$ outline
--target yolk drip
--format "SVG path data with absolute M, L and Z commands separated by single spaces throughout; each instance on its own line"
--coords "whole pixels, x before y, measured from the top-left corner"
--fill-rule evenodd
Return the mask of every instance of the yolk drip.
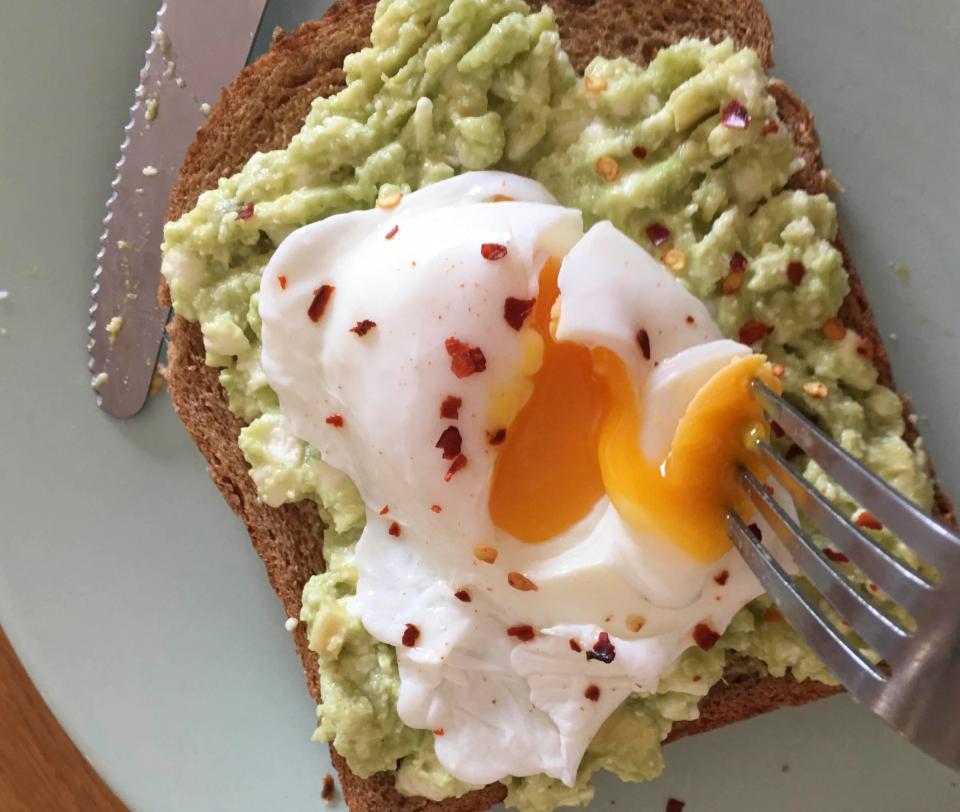
M 494 463 L 489 508 L 494 525 L 524 542 L 541 542 L 556 536 L 586 516 L 605 492 L 629 526 L 650 530 L 670 540 L 696 560 L 714 561 L 731 547 L 725 531 L 725 512 L 732 507 L 746 518 L 753 513 L 749 500 L 735 482 L 736 465 L 742 464 L 763 480 L 762 466 L 751 449 L 753 439 L 769 432 L 760 407 L 749 393 L 750 380 L 758 377 L 779 393 L 779 381 L 769 371 L 763 356 L 752 355 L 736 360 L 713 376 L 691 401 L 675 433 L 667 459 L 648 461 L 639 446 L 641 411 L 626 365 L 610 350 L 554 340 L 550 333 L 551 309 L 558 296 L 559 263 L 550 260 L 541 271 L 537 301 L 529 323 L 544 341 L 543 365 L 532 377 L 533 392 L 512 422 Z
M 590 350 L 581 344 L 554 341 L 550 334 L 551 309 L 558 295 L 559 263 L 552 259 L 544 267 L 540 275 L 537 299 L 528 323 L 542 338 L 544 347 L 542 365 L 532 378 L 532 394 L 512 422 L 494 463 L 489 509 L 492 520 L 497 527 L 523 541 L 536 542 L 548 540 L 582 519 L 605 493 L 597 451 L 603 419 L 608 407 L 607 387 L 595 371 Z
M 696 560 L 715 561 L 731 547 L 726 531 L 725 514 L 731 508 L 747 518 L 754 512 L 749 498 L 737 484 L 735 474 L 738 463 L 747 468 L 762 481 L 767 477 L 752 447 L 757 437 L 766 439 L 768 430 L 760 405 L 749 395 L 750 382 L 757 377 L 779 392 L 778 380 L 767 370 L 764 356 L 750 355 L 733 361 L 709 379 L 690 403 L 675 432 L 666 461 L 647 461 L 639 445 L 640 411 L 626 367 L 618 357 L 606 349 L 595 350 L 596 365 L 609 384 L 613 402 L 604 422 L 599 445 L 600 464 L 607 494 L 625 522 L 635 528 L 647 528 L 668 539 Z

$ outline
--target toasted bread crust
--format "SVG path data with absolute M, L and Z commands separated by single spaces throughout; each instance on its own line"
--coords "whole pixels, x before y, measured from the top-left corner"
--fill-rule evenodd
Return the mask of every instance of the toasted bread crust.
M 254 152 L 284 147 L 302 125 L 314 98 L 334 93 L 344 86 L 343 57 L 367 45 L 376 0 L 339 0 L 321 20 L 306 23 L 289 35 L 277 31 L 270 51 L 246 69 L 225 89 L 220 101 L 190 147 L 170 199 L 167 219 L 176 219 L 195 205 L 198 197 L 221 178 L 239 171 Z M 208 462 L 211 478 L 246 525 L 269 578 L 290 617 L 299 615 L 303 584 L 324 567 L 320 546 L 322 525 L 313 503 L 305 502 L 273 509 L 260 502 L 236 440 L 243 423 L 229 411 L 227 397 L 218 380 L 218 371 L 204 365 L 205 352 L 199 326 L 176 315 L 169 327 L 168 382 L 176 411 Z M 769 69 L 773 42 L 769 20 L 758 0 L 553 0 L 563 43 L 574 65 L 581 71 L 594 55 L 626 56 L 645 64 L 658 50 L 688 35 L 719 39 L 730 35 L 739 46 L 752 47 Z M 701 702 L 699 720 L 675 724 L 668 741 L 705 731 L 787 705 L 798 705 L 840 692 L 840 688 L 766 675 L 761 664 L 737 662 Z M 354 775 L 336 752 L 331 753 L 351 810 L 401 810 L 405 812 L 475 812 L 503 800 L 506 788 L 496 783 L 460 798 L 437 803 L 398 795 L 390 772 L 363 779 Z M 825 191 L 830 180 L 823 169 L 819 141 L 809 109 L 783 82 L 773 82 L 773 93 L 806 164 L 791 183 L 813 193 Z M 841 237 L 837 239 L 852 286 L 840 315 L 845 324 L 873 340 L 881 381 L 893 386 L 889 360 L 863 288 Z M 294 635 L 311 694 L 320 701 L 317 661 L 301 628 Z M 955 519 L 950 501 L 937 486 L 935 515 L 953 525 Z M 914 441 L 917 431 L 908 420 L 907 440 Z M 169 305 L 169 292 L 163 283 L 159 298 Z

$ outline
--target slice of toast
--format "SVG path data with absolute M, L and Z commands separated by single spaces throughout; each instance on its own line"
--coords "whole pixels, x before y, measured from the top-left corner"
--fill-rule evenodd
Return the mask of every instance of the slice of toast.
M 288 35 L 277 31 L 269 52 L 243 71 L 224 91 L 219 103 L 190 148 L 170 200 L 168 219 L 176 219 L 194 206 L 200 193 L 215 186 L 220 178 L 238 172 L 254 152 L 284 147 L 299 130 L 314 98 L 334 93 L 344 86 L 343 58 L 368 44 L 375 0 L 339 0 L 321 20 L 307 23 Z M 204 364 L 205 351 L 199 326 L 176 316 L 170 326 L 167 375 L 175 409 L 208 462 L 210 475 L 236 513 L 243 519 L 272 584 L 290 617 L 299 615 L 303 584 L 324 567 L 320 546 L 321 522 L 313 503 L 305 502 L 273 509 L 260 502 L 236 440 L 243 423 L 229 411 L 227 397 L 218 380 L 218 371 Z M 552 0 L 565 50 L 580 71 L 595 55 L 625 56 L 644 64 L 660 49 L 690 35 L 718 40 L 730 35 L 738 45 L 753 48 L 768 69 L 771 65 L 772 35 L 769 20 L 758 0 Z M 770 677 L 758 661 L 731 660 L 724 678 L 700 703 L 700 719 L 676 724 L 667 741 L 699 733 L 787 705 L 800 705 L 840 690 L 817 682 Z M 502 800 L 506 790 L 500 783 L 442 803 L 398 795 L 389 772 L 362 780 L 333 752 L 345 799 L 355 812 L 379 810 L 466 812 L 484 809 Z M 815 194 L 829 189 L 829 178 L 823 167 L 811 111 L 782 82 L 772 85 L 782 115 L 806 163 L 791 184 Z M 893 387 L 889 361 L 862 286 L 841 239 L 837 238 L 852 285 L 841 314 L 845 324 L 873 341 L 881 382 Z M 317 661 L 301 627 L 294 635 L 312 695 L 319 700 Z M 935 515 L 953 524 L 952 504 L 937 487 Z M 907 420 L 907 440 L 916 439 L 915 427 Z M 161 299 L 170 302 L 165 285 L 160 290 Z

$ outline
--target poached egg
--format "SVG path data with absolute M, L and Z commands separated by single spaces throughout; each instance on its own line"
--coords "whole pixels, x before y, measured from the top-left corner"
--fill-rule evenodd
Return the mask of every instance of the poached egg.
M 738 463 L 760 472 L 748 446 L 768 430 L 747 388 L 756 376 L 777 387 L 761 356 L 722 336 L 707 308 L 639 245 L 604 221 L 584 233 L 581 212 L 560 206 L 540 184 L 497 171 L 461 175 L 401 197 L 396 194 L 371 210 L 338 215 L 297 230 L 281 244 L 264 272 L 260 292 L 262 366 L 293 432 L 355 482 L 366 506 L 366 525 L 354 551 L 359 583 L 351 608 L 372 636 L 396 647 L 400 677 L 399 716 L 410 727 L 434 731 L 436 756 L 455 777 L 471 785 L 542 772 L 572 786 L 584 752 L 602 723 L 632 692 L 655 693 L 661 677 L 690 645 L 712 646 L 738 610 L 763 590 L 726 538 L 723 514 L 731 507 L 752 513 L 732 475 Z

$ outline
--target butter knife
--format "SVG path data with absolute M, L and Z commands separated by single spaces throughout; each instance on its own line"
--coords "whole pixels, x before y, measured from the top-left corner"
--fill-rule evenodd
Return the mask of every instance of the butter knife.
M 89 341 L 91 380 L 99 408 L 116 417 L 131 417 L 141 410 L 148 396 L 160 350 L 169 310 L 156 301 L 160 275 L 160 249 L 168 198 L 187 148 L 222 89 L 245 65 L 268 0 L 169 0 L 161 6 L 141 74 L 107 208 L 90 309 Z

